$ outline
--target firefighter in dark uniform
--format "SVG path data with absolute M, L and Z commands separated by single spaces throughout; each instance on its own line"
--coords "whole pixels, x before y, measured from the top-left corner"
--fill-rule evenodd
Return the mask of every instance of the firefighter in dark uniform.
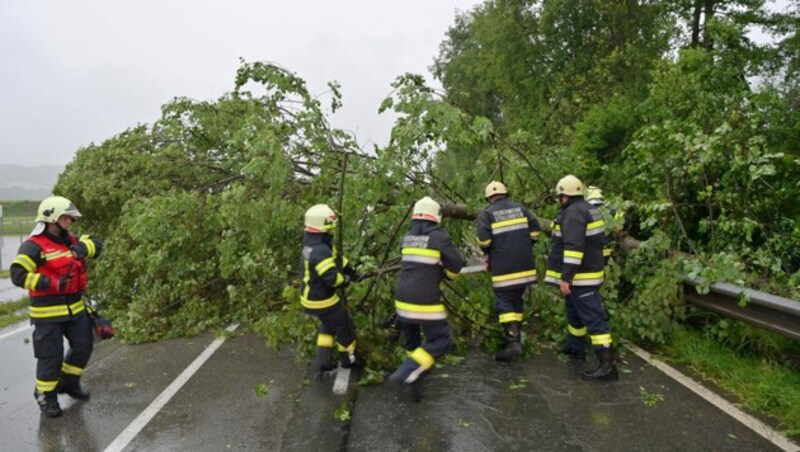
M 92 353 L 93 343 L 92 331 L 83 295 L 87 282 L 87 259 L 97 258 L 103 249 L 99 239 L 85 234 L 79 238 L 69 231 L 70 225 L 82 215 L 68 199 L 61 197 L 50 197 L 41 202 L 36 219 L 36 226 L 27 240 L 22 243 L 10 269 L 11 279 L 15 285 L 28 290 L 30 295 L 30 321 L 34 325 L 33 340 L 34 355 L 37 359 L 36 382 L 34 395 L 42 413 L 48 417 L 56 417 L 62 414 L 56 393 L 64 393 L 78 400 L 88 400 L 90 396 L 81 386 L 80 379 Z M 65 358 L 64 351 L 64 336 L 70 345 Z
M 578 359 L 585 359 L 585 346 L 587 333 L 599 363 L 595 369 L 585 371 L 581 377 L 586 380 L 617 380 L 618 376 L 612 345 L 612 338 L 608 325 L 608 317 L 599 293 L 604 277 L 604 263 L 603 253 L 605 228 L 601 212 L 584 199 L 584 186 L 578 178 L 568 174 L 557 183 L 556 190 L 561 207 L 553 226 L 551 252 L 548 259 L 546 283 L 558 286 L 565 297 L 568 328 L 568 341 L 562 352 Z
M 395 291 L 395 305 L 408 357 L 388 379 L 403 385 L 407 397 L 414 402 L 420 400 L 421 379 L 433 366 L 436 360 L 448 352 L 452 343 L 445 307 L 441 300 L 440 283 L 445 278 L 455 280 L 463 266 L 463 260 L 446 232 L 438 227 L 442 216 L 440 205 L 429 197 L 424 197 L 414 204 L 411 226 L 402 243 L 402 264 Z M 424 332 L 425 342 L 421 343 Z
M 589 186 L 586 190 L 586 199 L 588 203 L 598 207 L 605 218 L 613 218 L 614 228 L 605 234 L 605 242 L 603 254 L 607 265 L 613 254 L 615 239 L 615 234 L 618 238 L 621 232 L 627 229 L 628 223 L 624 210 L 617 210 L 606 206 L 602 191 L 599 187 L 593 186 Z
M 307 314 L 317 317 L 321 322 L 317 339 L 317 354 L 314 366 L 319 373 L 331 370 L 336 367 L 333 350 L 335 345 L 339 352 L 339 361 L 343 368 L 359 367 L 362 363 L 356 352 L 356 337 L 354 327 L 349 313 L 336 292 L 339 287 L 346 286 L 352 280 L 358 279 L 358 274 L 343 256 L 340 269 L 338 262 L 337 250 L 333 244 L 333 231 L 336 226 L 337 214 L 326 204 L 317 204 L 305 212 L 303 246 L 301 257 L 301 287 L 301 303 Z
M 492 274 L 492 284 L 495 297 L 495 311 L 504 330 L 504 347 L 494 356 L 497 361 L 512 361 L 522 354 L 520 330 L 523 319 L 523 295 L 528 285 L 535 283 L 537 279 L 534 256 L 532 252 L 540 233 L 539 224 L 533 214 L 520 204 L 508 199 L 508 190 L 502 182 L 493 181 L 485 187 L 485 197 L 491 204 L 480 212 L 477 219 L 477 239 L 486 256 L 487 268 Z

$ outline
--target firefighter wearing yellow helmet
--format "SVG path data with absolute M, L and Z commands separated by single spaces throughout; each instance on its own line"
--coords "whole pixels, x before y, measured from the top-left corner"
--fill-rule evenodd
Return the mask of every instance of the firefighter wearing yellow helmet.
M 546 283 L 559 287 L 565 297 L 568 328 L 568 342 L 561 352 L 577 359 L 585 359 L 586 335 L 590 338 L 598 363 L 596 368 L 584 372 L 582 378 L 586 380 L 618 380 L 618 374 L 614 361 L 612 338 L 608 324 L 608 317 L 599 293 L 604 277 L 604 261 L 603 252 L 605 228 L 602 215 L 598 208 L 587 202 L 584 198 L 586 192 L 583 183 L 573 175 L 567 175 L 556 184 L 556 192 L 561 206 L 553 225 L 551 247 L 547 266 Z
M 343 368 L 357 367 L 363 364 L 356 351 L 356 339 L 355 330 L 349 313 L 337 294 L 337 289 L 360 277 L 344 256 L 339 264 L 332 233 L 336 228 L 338 216 L 327 204 L 317 204 L 306 210 L 304 221 L 304 232 L 300 266 L 300 285 L 301 303 L 307 314 L 317 317 L 321 321 L 317 338 L 317 354 L 314 366 L 317 372 L 321 373 L 331 370 L 336 367 L 333 350 L 335 345 L 339 352 L 339 360 Z
M 528 286 L 536 282 L 537 278 L 533 250 L 540 233 L 540 226 L 534 215 L 522 205 L 510 200 L 507 188 L 502 182 L 492 181 L 485 188 L 484 197 L 490 204 L 478 214 L 476 223 L 477 229 L 476 233 L 478 242 L 486 257 L 487 270 L 491 272 L 491 277 L 495 301 L 495 311 L 504 330 L 504 346 L 494 357 L 499 361 L 511 361 L 522 355 L 521 338 L 521 327 L 523 319 L 523 294 Z
M 463 265 L 463 260 L 446 232 L 438 226 L 442 217 L 442 209 L 436 201 L 426 196 L 415 203 L 412 214 L 411 226 L 402 241 L 401 249 L 402 263 L 395 289 L 395 306 L 408 358 L 388 379 L 403 386 L 405 397 L 412 401 L 419 401 L 422 379 L 433 367 L 437 359 L 445 355 L 452 345 L 445 307 L 441 300 L 440 284 L 443 279 L 456 279 Z M 423 332 L 426 342 L 421 342 Z
M 34 395 L 42 413 L 47 417 L 56 417 L 62 414 L 56 393 L 64 393 L 78 400 L 89 400 L 89 394 L 81 387 L 80 379 L 91 356 L 93 345 L 92 331 L 83 296 L 87 283 L 87 259 L 97 258 L 102 250 L 102 243 L 97 237 L 86 235 L 78 237 L 69 230 L 81 214 L 74 204 L 64 197 L 54 196 L 42 201 L 38 209 L 36 225 L 27 240 L 22 243 L 10 269 L 11 280 L 17 286 L 28 290 L 30 297 L 30 319 L 35 328 L 33 335 L 33 348 L 37 361 L 35 391 Z M 64 337 L 69 343 L 69 351 L 64 355 Z

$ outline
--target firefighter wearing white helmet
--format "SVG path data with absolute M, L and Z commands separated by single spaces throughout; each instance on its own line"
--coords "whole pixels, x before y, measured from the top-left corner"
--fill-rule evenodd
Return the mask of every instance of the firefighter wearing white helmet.
M 317 354 L 314 366 L 317 372 L 321 373 L 331 370 L 336 367 L 333 350 L 335 345 L 339 352 L 339 360 L 343 368 L 358 367 L 363 363 L 356 352 L 356 339 L 355 330 L 349 313 L 337 294 L 337 289 L 348 284 L 352 280 L 356 280 L 360 277 L 344 256 L 339 264 L 332 233 L 336 228 L 338 216 L 328 205 L 319 204 L 313 206 L 306 211 L 304 219 L 304 233 L 300 267 L 300 287 L 301 303 L 306 313 L 320 319 L 320 325 L 317 340 Z
M 94 236 L 84 235 L 79 238 L 70 231 L 70 227 L 82 215 L 73 203 L 64 197 L 54 196 L 43 200 L 40 204 L 36 219 L 37 224 L 28 239 L 22 243 L 10 269 L 12 283 L 29 291 L 30 299 L 30 318 L 35 327 L 33 335 L 33 348 L 37 361 L 35 391 L 34 395 L 42 413 L 48 417 L 56 417 L 62 414 L 56 393 L 64 393 L 78 400 L 89 400 L 89 394 L 80 386 L 80 378 L 91 356 L 93 344 L 92 329 L 82 296 L 87 284 L 87 259 L 97 258 L 102 250 L 102 242 Z M 69 344 L 69 351 L 64 356 L 64 336 Z
M 489 205 L 478 214 L 476 225 L 477 240 L 486 257 L 487 270 L 491 272 L 492 283 L 495 300 L 495 311 L 504 331 L 502 348 L 494 357 L 499 361 L 511 361 L 522 355 L 521 338 L 521 327 L 523 319 L 523 295 L 527 287 L 537 281 L 535 260 L 532 252 L 540 233 L 540 226 L 534 215 L 524 206 L 509 199 L 507 187 L 502 182 L 492 181 L 486 186 L 484 193 Z
M 624 212 L 618 212 L 614 209 L 607 206 L 601 189 L 595 186 L 589 186 L 587 189 L 586 199 L 588 203 L 598 207 L 605 218 L 613 217 L 615 222 L 623 223 L 625 217 Z M 605 241 L 603 253 L 607 265 L 613 253 L 614 238 L 610 230 L 605 235 Z
M 603 217 L 597 206 L 590 205 L 584 198 L 584 184 L 575 175 L 567 175 L 557 183 L 556 189 L 561 207 L 553 224 L 551 248 L 547 266 L 546 283 L 558 286 L 565 297 L 568 332 L 568 340 L 561 352 L 577 359 L 585 359 L 586 336 L 589 336 L 598 364 L 596 368 L 584 372 L 582 378 L 586 380 L 618 380 L 618 374 L 614 361 L 612 338 L 608 324 L 608 317 L 599 293 L 604 277 L 604 261 L 603 252 L 605 232 Z
M 401 244 L 402 263 L 395 289 L 395 306 L 408 357 L 404 362 L 388 379 L 402 385 L 406 397 L 412 401 L 418 401 L 421 395 L 420 390 L 422 379 L 434 365 L 437 359 L 445 355 L 452 345 L 445 307 L 441 300 L 440 284 L 443 279 L 456 279 L 463 265 L 463 260 L 446 232 L 438 226 L 442 217 L 440 205 L 428 196 L 414 203 L 411 225 Z M 426 342 L 421 342 L 423 332 Z

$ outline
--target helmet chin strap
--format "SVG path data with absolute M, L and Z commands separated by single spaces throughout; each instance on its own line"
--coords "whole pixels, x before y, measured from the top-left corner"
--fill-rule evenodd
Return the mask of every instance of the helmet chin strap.
M 65 228 L 57 221 L 55 223 L 57 226 L 59 230 L 59 235 L 67 235 L 69 231 L 69 230 Z

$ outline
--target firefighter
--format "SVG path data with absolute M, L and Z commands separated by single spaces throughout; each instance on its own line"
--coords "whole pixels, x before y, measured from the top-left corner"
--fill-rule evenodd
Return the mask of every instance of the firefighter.
M 463 260 L 446 232 L 438 227 L 442 216 L 440 205 L 429 197 L 424 197 L 414 204 L 410 229 L 402 241 L 402 263 L 395 290 L 395 305 L 408 357 L 388 380 L 402 384 L 408 400 L 419 401 L 422 377 L 432 368 L 436 360 L 447 353 L 452 343 L 445 307 L 441 300 L 440 283 L 444 278 L 455 280 L 463 266 Z M 422 344 L 422 333 L 426 340 Z
M 487 270 L 491 272 L 492 283 L 495 299 L 495 311 L 504 330 L 504 347 L 494 356 L 497 361 L 512 361 L 522 354 L 521 341 L 521 326 L 523 318 L 523 295 L 528 285 L 535 283 L 537 279 L 534 256 L 532 252 L 540 233 L 540 226 L 533 214 L 520 204 L 510 200 L 506 186 L 502 182 L 493 181 L 486 186 L 484 196 L 490 205 L 480 212 L 477 219 L 477 240 L 486 256 Z
M 603 251 L 605 230 L 602 215 L 598 208 L 588 203 L 584 198 L 584 186 L 578 178 L 568 174 L 557 183 L 556 190 L 561 207 L 553 225 L 551 252 L 548 259 L 546 283 L 558 286 L 565 297 L 568 328 L 568 341 L 562 352 L 578 359 L 585 359 L 585 345 L 587 333 L 599 364 L 595 369 L 585 371 L 581 377 L 586 380 L 618 380 L 618 373 L 615 365 L 611 334 L 608 325 L 608 317 L 599 293 L 604 277 L 604 264 Z
M 303 246 L 301 257 L 301 303 L 306 313 L 320 319 L 320 325 L 317 340 L 317 353 L 314 365 L 315 370 L 320 374 L 336 368 L 336 361 L 333 350 L 335 345 L 339 352 L 339 362 L 343 368 L 361 367 L 362 361 L 356 351 L 356 337 L 354 327 L 348 310 L 336 292 L 338 288 L 347 286 L 350 282 L 358 279 L 359 275 L 349 263 L 346 257 L 342 257 L 341 267 L 339 267 L 337 251 L 333 243 L 333 233 L 338 219 L 336 213 L 327 205 L 318 203 L 305 212 Z
M 588 203 L 598 207 L 604 216 L 613 218 L 616 225 L 611 232 L 605 233 L 605 242 L 603 252 L 603 256 L 607 265 L 613 254 L 614 244 L 614 235 L 622 232 L 627 227 L 627 222 L 624 211 L 614 209 L 607 206 L 601 189 L 595 186 L 589 186 L 586 190 L 586 199 Z
M 91 395 L 81 387 L 80 379 L 92 353 L 93 343 L 92 331 L 83 296 L 87 283 L 87 259 L 98 258 L 102 250 L 102 242 L 94 236 L 83 235 L 79 238 L 69 231 L 71 225 L 82 215 L 73 203 L 63 197 L 53 196 L 42 201 L 38 209 L 35 226 L 28 239 L 23 242 L 10 268 L 11 279 L 15 285 L 28 290 L 30 295 L 30 321 L 34 325 L 33 340 L 34 355 L 37 360 L 36 377 L 34 396 L 43 414 L 48 417 L 57 417 L 63 414 L 56 393 L 64 393 L 75 399 L 86 401 Z M 64 356 L 64 336 L 69 344 L 69 351 Z

